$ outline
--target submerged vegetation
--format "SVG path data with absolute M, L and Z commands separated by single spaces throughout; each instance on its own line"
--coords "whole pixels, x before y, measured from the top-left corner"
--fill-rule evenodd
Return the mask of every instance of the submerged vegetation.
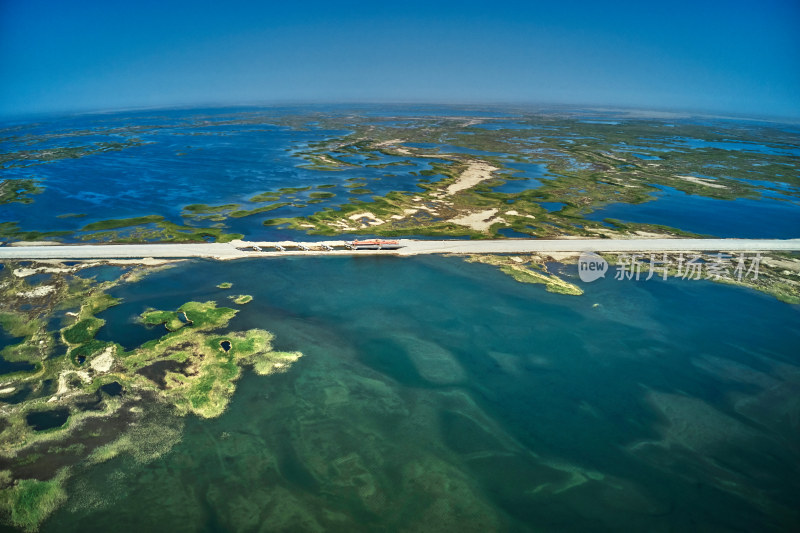
M 208 418 L 218 416 L 224 411 L 245 365 L 260 374 L 284 372 L 301 354 L 278 352 L 271 349 L 272 334 L 264 330 L 224 331 L 237 310 L 217 306 L 215 302 L 188 302 L 174 310 L 148 310 L 141 314 L 141 322 L 149 327 L 164 327 L 162 336 L 129 350 L 114 342 L 99 340 L 95 337 L 106 321 L 94 315 L 120 302 L 105 292 L 121 283 L 134 282 L 155 268 L 134 267 L 115 280 L 97 283 L 77 275 L 87 264 L 31 263 L 6 263 L 0 274 L 0 327 L 20 342 L 2 348 L 2 359 L 21 365 L 20 370 L 0 374 L 0 511 L 7 523 L 32 531 L 65 499 L 64 483 L 72 469 L 106 460 L 126 451 L 141 460 L 152 460 L 180 440 L 180 423 L 166 421 L 190 414 Z M 49 275 L 46 283 L 29 285 L 27 281 L 36 275 Z M 244 303 L 252 297 L 239 296 L 236 303 Z
M 526 256 L 514 255 L 509 256 L 497 255 L 474 255 L 469 257 L 467 261 L 487 264 L 496 266 L 504 273 L 523 283 L 543 284 L 548 292 L 570 295 L 580 295 L 584 293 L 580 287 L 563 279 L 559 276 L 550 272 L 540 256 L 531 254 Z
M 26 479 L 11 481 L 7 470 L 0 473 L 4 485 L 11 483 L 10 487 L 0 491 L 0 507 L 9 517 L 10 523 L 26 531 L 35 531 L 41 522 L 66 500 L 67 494 L 63 487 L 63 482 L 66 476 L 66 469 L 64 469 L 51 481 L 42 481 L 35 479 Z

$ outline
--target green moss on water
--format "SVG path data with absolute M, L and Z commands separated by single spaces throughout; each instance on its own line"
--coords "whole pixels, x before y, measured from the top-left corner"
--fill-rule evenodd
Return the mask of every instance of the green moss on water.
M 17 223 L 11 222 L 0 223 L 0 239 L 31 241 L 53 239 L 60 237 L 70 237 L 84 240 L 125 243 L 160 242 L 205 242 L 209 241 L 224 242 L 242 238 L 242 234 L 226 233 L 223 227 L 199 227 L 177 224 L 167 220 L 162 215 L 149 215 L 147 216 L 99 221 L 88 224 L 76 232 L 66 231 L 22 231 Z M 225 220 L 225 216 L 214 212 L 213 216 Z M 211 206 L 210 210 L 215 211 L 216 207 Z
M 207 302 L 188 302 L 180 307 L 178 310 L 184 312 L 186 316 L 192 323 L 194 328 L 201 329 L 223 326 L 236 314 L 235 310 L 224 307 L 217 307 L 215 302 L 209 301 Z
M 113 297 L 106 293 L 101 291 L 95 291 L 83 300 L 82 310 L 82 314 L 88 316 L 92 316 L 109 308 L 120 303 L 121 300 Z
M 236 210 L 231 212 L 229 216 L 233 218 L 241 218 L 253 215 L 271 211 L 291 204 L 288 202 L 279 202 L 269 205 L 260 207 L 247 210 Z
M 142 322 L 148 325 L 164 325 L 168 331 L 176 331 L 188 324 L 179 318 L 178 312 L 168 311 L 148 311 L 141 314 Z
M 183 208 L 184 211 L 195 214 L 205 214 L 218 213 L 236 209 L 239 207 L 239 204 L 232 204 L 218 205 L 214 206 L 205 204 L 190 204 Z
M 224 229 L 215 227 L 201 228 L 180 225 L 164 220 L 152 220 L 148 223 L 149 217 L 141 217 L 137 219 L 124 219 L 128 222 L 133 221 L 133 223 L 122 225 L 123 221 L 118 221 L 111 224 L 116 229 L 90 232 L 80 235 L 80 239 L 122 243 L 161 242 L 181 243 L 186 242 L 228 242 L 232 240 L 242 238 L 243 234 L 233 234 L 225 233 Z M 105 223 L 98 223 L 105 227 Z
M 310 194 L 309 192 L 309 197 L 313 199 L 327 199 L 332 198 L 336 196 L 334 193 L 326 192 L 311 192 Z
M 312 186 L 307 186 L 303 187 L 284 187 L 277 190 L 283 195 L 287 195 L 294 194 L 311 190 Z
M 15 313 L 6 311 L 0 311 L 0 327 L 15 337 L 30 337 L 40 329 L 41 325 L 41 321 L 32 321 L 27 317 L 19 313 Z
M 205 417 L 218 416 L 226 407 L 241 372 L 240 367 L 244 364 L 253 364 L 253 358 L 257 353 L 267 357 L 272 352 L 269 343 L 272 337 L 269 333 L 261 330 L 251 330 L 243 333 L 231 332 L 222 337 L 206 333 L 224 326 L 237 313 L 233 309 L 216 307 L 214 302 L 188 302 L 179 308 L 186 312 L 192 323 L 124 355 L 123 364 L 131 371 L 136 371 L 165 359 L 179 361 L 186 365 L 183 371 L 167 372 L 163 389 L 168 401 L 181 412 L 190 412 Z M 169 318 L 169 312 L 150 311 L 150 317 Z M 232 343 L 227 353 L 221 346 L 222 341 Z
M 93 339 L 97 331 L 106 321 L 92 317 L 81 320 L 69 328 L 62 331 L 62 336 L 65 341 L 70 344 L 75 345 L 86 343 Z
M 473 255 L 466 258 L 470 262 L 477 262 L 496 266 L 505 274 L 522 283 L 542 284 L 548 292 L 569 295 L 582 295 L 583 291 L 580 287 L 563 279 L 555 274 L 549 273 L 541 262 L 537 262 L 533 256 L 478 255 Z
M 29 204 L 33 202 L 32 195 L 39 194 L 45 189 L 40 186 L 38 180 L 32 179 L 24 178 L 22 179 L 0 179 L 0 205 L 16 202 L 18 203 Z
M 158 222 L 162 222 L 166 219 L 160 215 L 149 215 L 147 216 L 119 219 L 113 219 L 95 222 L 85 225 L 82 229 L 82 231 L 96 231 L 123 228 Z
M 280 200 L 280 194 L 272 192 L 265 192 L 254 196 L 249 199 L 250 202 L 258 203 L 265 202 L 274 202 Z
M 87 359 L 94 355 L 101 353 L 109 346 L 113 345 L 113 343 L 102 341 L 96 339 L 92 339 L 74 348 L 69 352 L 71 360 L 75 366 L 82 366 L 79 358 L 85 358 Z
M 73 232 L 69 231 L 43 231 L 21 230 L 17 222 L 0 222 L 0 238 L 11 241 L 26 241 L 49 240 L 56 240 L 60 237 L 67 237 L 72 236 Z
M 67 495 L 63 486 L 63 482 L 67 474 L 63 471 L 50 481 L 42 481 L 34 479 L 28 479 L 16 480 L 12 486 L 0 490 L 0 505 L 9 516 L 9 522 L 25 531 L 36 531 L 41 523 L 60 505 L 66 500 Z

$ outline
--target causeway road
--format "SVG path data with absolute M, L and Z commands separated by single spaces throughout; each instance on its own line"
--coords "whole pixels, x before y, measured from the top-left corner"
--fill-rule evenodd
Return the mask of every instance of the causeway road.
M 291 241 L 265 242 L 234 241 L 229 243 L 163 244 L 99 244 L 0 246 L 0 260 L 79 260 L 159 258 L 163 259 L 210 258 L 223 260 L 253 257 L 275 257 L 293 255 L 390 255 L 399 256 L 431 254 L 560 253 L 578 253 L 583 251 L 644 253 L 650 252 L 743 252 L 800 251 L 800 239 L 693 239 L 689 238 L 651 239 L 564 239 L 443 240 L 423 240 L 399 239 L 401 248 L 394 250 L 349 250 L 344 241 L 298 242 Z

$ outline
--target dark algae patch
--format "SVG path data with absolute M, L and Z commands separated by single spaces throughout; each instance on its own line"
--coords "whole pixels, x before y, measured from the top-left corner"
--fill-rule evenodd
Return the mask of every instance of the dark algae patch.
M 122 394 L 123 390 L 122 386 L 118 381 L 114 381 L 101 386 L 100 385 L 100 390 L 109 395 L 110 396 L 118 396 Z
M 166 380 L 166 376 L 168 372 L 173 373 L 180 373 L 184 374 L 189 365 L 188 360 L 182 363 L 174 360 L 161 360 L 139 369 L 135 372 L 143 376 L 157 384 L 160 388 L 164 389 L 167 385 Z
M 63 408 L 47 411 L 40 411 L 29 413 L 26 417 L 26 422 L 36 431 L 43 431 L 58 428 L 64 425 L 68 420 L 70 412 L 68 408 Z

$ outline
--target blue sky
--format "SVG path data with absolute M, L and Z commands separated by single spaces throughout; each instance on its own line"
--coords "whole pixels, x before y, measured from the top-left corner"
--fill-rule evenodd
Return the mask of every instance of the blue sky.
M 454 2 L 316 2 L 168 1 L 0 0 L 0 116 L 68 111 L 97 110 L 147 106 L 309 102 L 554 103 L 673 109 L 800 118 L 800 0 L 629 2 L 600 1 Z

